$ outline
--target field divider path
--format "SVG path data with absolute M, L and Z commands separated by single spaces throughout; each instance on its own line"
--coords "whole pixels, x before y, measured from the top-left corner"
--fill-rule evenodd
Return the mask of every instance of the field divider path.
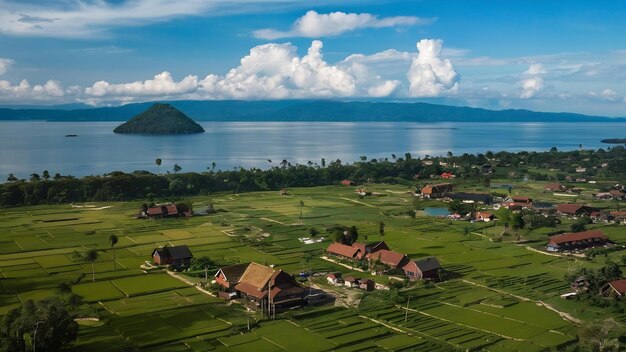
M 213 297 L 217 297 L 209 291 L 208 291 L 204 289 L 199 285 L 198 285 L 176 273 L 166 270 L 166 273 L 174 278 L 175 278 L 189 285 L 194 287 L 201 292 Z
M 564 320 L 572 322 L 576 324 L 581 324 L 582 321 L 572 316 L 568 313 L 560 311 L 555 308 L 549 304 L 542 301 L 538 301 L 522 296 L 511 293 L 503 290 L 497 289 L 481 284 L 471 281 L 464 279 L 462 281 L 468 284 L 487 289 L 496 292 L 514 297 L 523 301 L 529 302 L 533 302 L 557 313 Z
M 353 267 L 343 263 L 341 263 L 337 261 L 332 259 L 325 256 L 322 256 L 321 259 L 326 261 L 331 262 L 338 265 L 342 266 L 351 270 L 359 271 L 360 272 L 366 272 L 362 269 Z
M 362 205 L 369 207 L 376 208 L 376 206 L 356 200 L 345 197 L 337 197 L 339 198 L 351 202 Z

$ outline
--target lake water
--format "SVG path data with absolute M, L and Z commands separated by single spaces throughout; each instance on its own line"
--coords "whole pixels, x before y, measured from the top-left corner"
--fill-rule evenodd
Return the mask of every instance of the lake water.
M 323 157 L 327 162 L 338 159 L 347 162 L 357 161 L 362 154 L 370 158 L 391 158 L 392 152 L 401 157 L 408 151 L 415 157 L 427 155 L 445 155 L 449 150 L 455 154 L 505 150 L 510 151 L 545 151 L 554 146 L 561 150 L 576 150 L 581 143 L 584 148 L 606 148 L 610 146 L 599 142 L 605 138 L 625 138 L 626 123 L 392 123 L 369 122 L 357 123 L 299 122 L 201 122 L 207 133 L 195 135 L 169 136 L 116 135 L 111 131 L 121 122 L 84 122 L 0 121 L 0 178 L 12 173 L 21 178 L 27 178 L 29 174 L 47 169 L 52 173 L 79 176 L 99 174 L 116 170 L 124 171 L 145 170 L 156 172 L 155 158 L 162 158 L 161 172 L 170 171 L 176 162 L 184 171 L 205 171 L 214 161 L 219 169 L 226 170 L 241 166 L 266 168 L 285 159 L 292 163 L 320 162 Z M 79 137 L 64 137 L 75 133 Z
M 438 217 L 442 217 L 450 215 L 450 213 L 448 209 L 447 208 L 427 207 L 424 209 L 424 213 L 429 216 Z

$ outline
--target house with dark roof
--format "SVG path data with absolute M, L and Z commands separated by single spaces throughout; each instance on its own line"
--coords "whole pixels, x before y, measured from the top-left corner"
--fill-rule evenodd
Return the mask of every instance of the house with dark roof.
M 383 264 L 388 266 L 393 269 L 394 268 L 402 268 L 409 260 L 407 256 L 403 254 L 389 250 L 383 249 L 376 252 L 367 254 L 366 257 L 370 262 L 370 263 L 379 261 Z
M 610 242 L 607 236 L 601 230 L 592 230 L 588 231 L 563 234 L 551 236 L 546 247 L 547 251 L 554 252 L 569 250 L 573 250 L 584 249 L 593 247 L 602 246 Z
M 350 246 L 335 242 L 330 244 L 326 250 L 326 254 L 346 259 L 356 259 L 360 258 L 361 250 L 356 247 Z
M 449 183 L 439 183 L 441 184 L 427 185 L 421 188 L 422 197 L 432 199 L 445 197 L 443 196 L 448 193 L 453 191 L 453 185 Z
M 443 269 L 435 257 L 429 257 L 421 259 L 409 261 L 403 268 L 406 276 L 411 280 L 436 279 L 438 278 L 439 271 Z
M 560 215 L 565 216 L 570 216 L 575 217 L 587 215 L 590 215 L 595 209 L 591 207 L 580 204 L 567 203 L 565 204 L 560 204 L 556 205 L 556 210 Z
M 358 242 L 353 242 L 352 247 L 357 248 L 361 251 L 357 254 L 357 259 L 363 259 L 368 254 L 374 253 L 380 250 L 384 249 L 389 250 L 389 248 L 384 241 L 380 241 L 378 242 L 374 242 L 366 244 Z
M 234 291 L 234 286 L 239 282 L 241 277 L 247 268 L 250 263 L 245 263 L 243 264 L 237 264 L 224 267 L 220 268 L 215 275 L 215 281 L 221 286 L 223 290 L 228 291 Z
M 298 285 L 294 277 L 280 269 L 276 269 L 253 262 L 248 264 L 239 281 L 234 288 L 245 301 L 250 303 L 265 312 L 270 313 L 301 305 L 306 291 Z
M 165 246 L 161 248 L 154 249 L 151 256 L 152 256 L 154 264 L 159 265 L 171 265 L 177 267 L 189 266 L 193 257 L 192 253 L 186 245 L 179 246 Z
M 615 298 L 619 298 L 623 297 L 626 293 L 626 279 L 617 280 L 611 281 L 601 288 L 601 295 L 608 297 Z

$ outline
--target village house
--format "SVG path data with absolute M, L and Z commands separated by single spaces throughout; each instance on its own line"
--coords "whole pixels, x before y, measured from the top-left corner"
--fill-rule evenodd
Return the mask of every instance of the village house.
M 342 284 L 343 282 L 342 274 L 339 272 L 334 272 L 336 273 L 331 273 L 327 274 L 327 279 L 328 283 L 333 284 L 333 285 Z
M 412 260 L 403 267 L 405 274 L 411 281 L 417 280 L 430 279 L 437 279 L 439 272 L 442 268 L 438 261 L 435 257 L 429 257 L 422 259 L 416 260 Z
M 609 214 L 612 218 L 613 221 L 621 223 L 625 223 L 626 221 L 626 211 L 610 211 Z
M 346 276 L 344 279 L 344 285 L 351 288 L 358 287 L 360 283 L 360 278 L 357 278 L 353 276 Z
M 443 197 L 448 193 L 453 191 L 453 185 L 449 183 L 439 183 L 441 184 L 427 185 L 421 188 L 421 193 L 423 198 L 434 199 Z
M 170 265 L 176 267 L 185 267 L 190 265 L 193 258 L 192 253 L 186 245 L 182 245 L 180 246 L 165 246 L 161 248 L 154 249 L 151 256 L 155 265 Z
M 589 216 L 591 220 L 595 223 L 608 223 L 614 218 L 608 213 L 597 211 L 592 211 Z
M 592 230 L 576 233 L 570 233 L 551 236 L 546 247 L 547 251 L 553 252 L 586 249 L 592 247 L 602 246 L 610 242 L 607 236 L 601 230 Z
M 221 268 L 216 275 L 216 281 L 223 288 L 236 293 L 247 302 L 268 313 L 279 311 L 289 308 L 302 305 L 305 294 L 305 290 L 298 285 L 294 277 L 280 269 L 276 269 L 253 262 L 245 265 L 245 269 L 237 281 L 236 277 L 240 272 L 242 267 L 228 268 Z M 218 276 L 222 276 L 223 275 L 218 281 Z
M 360 280 L 359 287 L 362 289 L 366 291 L 371 291 L 375 289 L 375 282 L 372 280 L 370 279 Z
M 358 242 L 353 242 L 352 247 L 360 249 L 357 255 L 357 259 L 364 259 L 367 254 L 371 254 L 384 249 L 389 251 L 389 248 L 384 241 L 374 242 L 366 244 Z
M 549 183 L 545 186 L 544 190 L 550 192 L 565 192 L 567 189 L 568 188 L 559 183 Z
M 354 182 L 350 180 L 349 180 L 345 179 L 347 180 L 343 180 L 342 179 L 341 184 L 345 186 L 350 186 L 354 184 Z
M 616 200 L 625 200 L 626 198 L 626 193 L 623 192 L 619 190 L 614 189 L 607 192 L 611 195 L 611 199 Z
M 353 260 L 361 258 L 361 250 L 356 247 L 350 246 L 335 242 L 336 243 L 332 243 L 327 247 L 326 252 L 329 255 L 335 256 L 344 259 L 349 259 Z
M 383 249 L 372 253 L 367 254 L 366 257 L 370 263 L 379 261 L 383 264 L 388 266 L 393 269 L 396 268 L 402 268 L 409 260 L 406 255 L 385 249 Z
M 531 198 L 524 196 L 511 196 L 507 198 L 502 202 L 502 206 L 512 210 L 519 210 L 523 209 L 530 208 L 533 206 L 533 201 Z
M 227 299 L 236 297 L 236 292 L 234 288 L 237 283 L 239 283 L 241 277 L 247 268 L 250 263 L 246 263 L 242 264 L 237 264 L 224 267 L 220 268 L 214 276 L 215 278 L 215 282 L 221 286 L 220 297 Z M 230 295 L 230 293 L 235 293 L 235 295 Z
M 475 221 L 479 221 L 488 222 L 492 221 L 496 218 L 495 217 L 492 213 L 486 212 L 482 212 L 478 211 L 480 212 L 476 212 L 475 217 Z
M 617 280 L 611 281 L 601 288 L 601 295 L 605 297 L 615 298 L 619 298 L 623 297 L 626 293 L 626 279 Z
M 596 209 L 580 204 L 565 203 L 567 204 L 560 204 L 556 205 L 556 210 L 559 215 L 564 216 L 578 217 L 580 216 L 589 215 Z

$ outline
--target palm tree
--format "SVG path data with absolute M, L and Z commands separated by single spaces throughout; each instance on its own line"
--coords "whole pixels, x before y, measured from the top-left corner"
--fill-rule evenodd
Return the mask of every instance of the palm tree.
M 162 160 L 161 158 L 157 158 L 155 161 L 156 166 L 157 164 L 158 170 L 159 175 L 160 173 L 160 165 L 162 164 Z
M 213 161 L 211 164 L 212 171 L 214 171 L 216 167 L 216 162 Z
M 115 234 L 111 234 L 109 238 L 109 243 L 110 245 L 113 250 L 113 256 L 114 270 L 116 270 L 116 254 L 114 246 L 118 243 L 118 238 Z
M 182 170 L 182 167 L 177 164 L 175 164 L 173 168 L 174 173 L 177 173 Z
M 300 214 L 299 219 L 302 219 L 302 213 L 304 205 L 304 201 L 300 200 Z
M 89 262 L 91 262 L 92 272 L 92 282 L 95 282 L 95 275 L 94 262 L 97 260 L 98 256 L 98 251 L 94 249 L 92 249 L 85 253 L 85 260 Z

